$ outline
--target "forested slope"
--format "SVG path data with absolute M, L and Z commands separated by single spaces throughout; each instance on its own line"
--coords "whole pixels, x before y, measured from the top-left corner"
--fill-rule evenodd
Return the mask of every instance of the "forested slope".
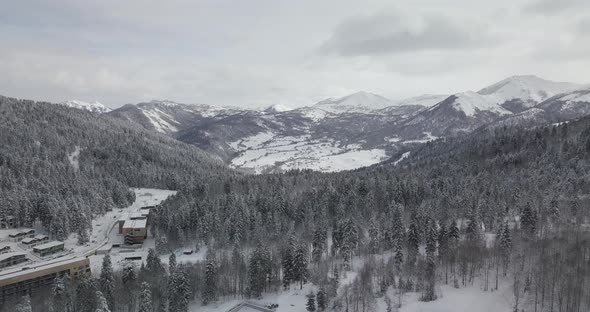
M 183 191 L 165 202 L 154 220 L 157 240 L 170 242 L 156 246 L 163 253 L 174 245 L 206 244 L 211 248 L 225 250 L 233 248 L 233 254 L 219 253 L 215 261 L 222 264 L 216 290 L 220 296 L 259 296 L 266 291 L 277 291 L 294 283 L 312 282 L 326 291 L 336 310 L 344 303 L 363 308 L 391 286 L 399 293 L 414 291 L 422 293 L 422 299 L 428 301 L 436 298 L 436 283 L 448 283 L 458 288 L 476 284 L 487 290 L 498 289 L 498 280 L 513 283 L 516 309 L 525 302 L 547 307 L 551 305 L 569 311 L 588 308 L 588 297 L 583 291 L 590 281 L 585 254 L 589 254 L 586 204 L 590 175 L 590 118 L 585 118 L 565 124 L 544 126 L 532 129 L 510 128 L 483 129 L 465 137 L 428 143 L 411 151 L 411 156 L 396 165 L 390 163 L 354 171 L 330 174 L 296 171 L 281 175 L 241 176 L 228 181 L 222 192 Z M 336 294 L 338 269 L 349 270 L 354 256 L 363 258 L 391 253 L 390 261 L 380 264 L 368 260 L 349 292 Z M 195 276 L 192 284 L 195 298 L 212 290 L 203 281 L 203 266 L 186 269 Z M 241 266 L 245 265 L 242 252 L 246 246 L 256 246 L 252 253 L 247 252 L 247 275 Z M 307 266 L 307 258 L 316 264 Z
M 218 177 L 234 174 L 200 150 L 162 135 L 152 133 L 113 118 L 63 106 L 4 97 L 0 97 L 0 215 L 16 215 L 21 225 L 30 226 L 36 220 L 41 221 L 55 238 L 62 239 L 70 232 L 86 233 L 91 217 L 114 207 L 124 207 L 134 200 L 134 195 L 128 187 L 147 187 L 173 189 L 180 189 L 185 185 L 214 184 Z

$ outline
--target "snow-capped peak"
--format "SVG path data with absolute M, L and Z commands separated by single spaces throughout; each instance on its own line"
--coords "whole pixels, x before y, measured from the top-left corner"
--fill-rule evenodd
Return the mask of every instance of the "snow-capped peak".
M 509 77 L 488 87 L 481 89 L 478 93 L 485 96 L 490 100 L 498 104 L 502 104 L 510 100 L 519 99 L 529 105 L 526 106 L 532 106 L 553 96 L 559 94 L 579 88 L 580 85 L 564 82 L 555 82 L 546 80 L 533 75 L 521 75 Z
M 78 100 L 70 100 L 60 103 L 65 106 L 80 109 L 85 110 L 96 113 L 105 113 L 110 111 L 112 110 L 101 103 L 97 101 L 91 102 L 86 102 Z
M 366 91 L 360 91 L 337 99 L 331 98 L 319 102 L 314 106 L 329 112 L 335 113 L 356 112 L 358 113 L 371 111 L 381 109 L 387 107 L 396 105 L 396 103 L 389 99 Z
M 406 99 L 396 102 L 396 105 L 400 106 L 411 105 L 418 105 L 427 107 L 431 107 L 437 104 L 447 98 L 448 98 L 449 95 L 427 94 L 423 94 L 425 95 L 422 95 Z
M 281 104 L 274 104 L 276 105 L 272 105 L 264 109 L 265 112 L 284 112 L 293 110 L 293 109 L 285 105 Z
M 478 93 L 470 91 L 466 92 L 460 93 L 454 95 L 454 100 L 452 106 L 455 110 L 464 112 L 468 116 L 473 116 L 479 111 L 486 111 L 494 113 L 501 115 L 508 115 L 512 113 L 504 108 Z

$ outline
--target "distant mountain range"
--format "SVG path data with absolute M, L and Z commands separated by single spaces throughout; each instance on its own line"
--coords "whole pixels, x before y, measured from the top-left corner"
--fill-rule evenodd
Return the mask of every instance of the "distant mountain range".
M 465 134 L 481 127 L 507 125 L 531 126 L 573 119 L 590 114 L 590 86 L 561 82 L 553 82 L 531 75 L 510 77 L 475 92 L 469 91 L 448 95 L 424 95 L 399 101 L 395 101 L 376 94 L 363 91 L 339 98 L 330 98 L 309 106 L 292 109 L 279 104 L 260 110 L 251 110 L 219 107 L 203 104 L 185 104 L 168 101 L 155 101 L 126 105 L 109 112 L 102 112 L 83 105 L 78 106 L 126 120 L 147 129 L 163 133 L 187 143 L 193 144 L 215 155 L 233 167 L 256 173 L 273 172 L 294 169 L 312 169 L 322 171 L 335 171 L 357 168 L 377 163 L 406 150 L 414 144 L 423 143 L 440 138 Z

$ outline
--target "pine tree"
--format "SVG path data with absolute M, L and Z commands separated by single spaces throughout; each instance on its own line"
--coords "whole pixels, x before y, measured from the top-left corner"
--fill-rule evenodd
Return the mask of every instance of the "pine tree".
M 95 295 L 96 297 L 97 307 L 95 310 L 95 312 L 109 312 L 111 311 L 109 308 L 107 300 L 101 291 L 97 291 Z
M 51 307 L 53 312 L 68 312 L 72 310 L 72 300 L 69 288 L 70 286 L 69 279 L 68 275 L 61 277 L 56 277 L 54 285 L 52 289 L 52 305 Z
M 217 288 L 218 280 L 215 259 L 213 256 L 208 256 L 207 263 L 205 267 L 205 276 L 202 296 L 203 300 L 203 304 L 206 305 L 211 302 L 217 301 Z
M 169 312 L 187 312 L 190 296 L 190 285 L 185 273 L 183 269 L 177 268 L 171 276 L 170 278 L 169 297 Z
M 316 296 L 317 306 L 317 310 L 320 311 L 320 312 L 325 310 L 327 306 L 327 295 L 324 289 L 325 288 L 320 288 L 317 293 Z
M 249 297 L 258 298 L 261 296 L 266 286 L 267 278 L 269 276 L 271 268 L 270 267 L 270 263 L 271 261 L 270 256 L 265 247 L 260 241 L 256 247 L 249 260 L 247 276 L 248 276 L 248 286 L 247 293 Z
M 95 284 L 94 279 L 87 277 L 83 277 L 78 280 L 78 284 L 76 288 L 76 302 L 74 311 L 79 312 L 94 312 L 97 305 L 96 296 L 96 291 L 98 290 Z
M 177 264 L 176 257 L 174 252 L 172 252 L 169 257 L 169 271 L 171 275 L 175 270 L 177 266 Z
M 315 298 L 314 294 L 312 293 L 311 293 L 307 295 L 306 311 L 310 312 L 314 312 L 316 311 Z
M 432 301 L 436 299 L 435 285 L 436 279 L 436 255 L 437 233 L 434 222 L 429 222 L 426 243 L 426 270 L 425 274 L 426 284 L 425 292 L 423 296 L 423 301 Z
M 319 262 L 321 260 L 322 256 L 325 251 L 326 242 L 327 238 L 327 233 L 325 229 L 323 228 L 319 228 L 321 229 L 316 229 L 314 232 L 312 244 L 313 249 L 312 254 L 312 256 L 315 262 Z
M 139 299 L 139 308 L 138 312 L 152 312 L 153 310 L 152 296 L 149 284 L 145 282 L 141 283 L 141 287 Z
M 300 281 L 300 288 L 301 290 L 303 285 L 306 281 L 307 277 L 308 255 L 308 251 L 307 246 L 303 243 L 298 243 L 292 257 L 293 279 L 295 281 Z
M 508 224 L 505 224 L 501 233 L 500 238 L 500 246 L 502 254 L 503 264 L 504 262 L 503 269 L 503 274 L 506 275 L 507 269 L 508 264 L 509 264 L 512 246 L 512 240 L 510 230 Z
M 408 232 L 407 239 L 408 237 L 408 264 L 413 265 L 415 262 L 418 254 L 420 241 L 420 237 L 418 229 L 416 225 L 412 222 L 409 227 Z
M 104 297 L 107 301 L 108 305 L 111 309 L 114 309 L 114 280 L 113 269 L 110 255 L 106 254 L 103 259 L 101 273 L 99 279 L 99 289 Z
M 32 310 L 30 298 L 28 295 L 26 295 L 22 297 L 19 302 L 16 306 L 14 311 L 17 312 L 32 312 Z
M 163 272 L 164 269 L 162 265 L 161 261 L 159 257 L 156 253 L 155 249 L 151 248 L 149 249 L 148 250 L 148 254 L 146 258 L 146 265 L 145 267 L 148 272 L 153 275 L 158 275 Z
M 530 235 L 534 235 L 536 231 L 536 225 L 537 221 L 536 214 L 532 208 L 530 202 L 527 202 L 527 203 L 523 209 L 520 217 L 520 221 L 522 229 L 528 234 Z

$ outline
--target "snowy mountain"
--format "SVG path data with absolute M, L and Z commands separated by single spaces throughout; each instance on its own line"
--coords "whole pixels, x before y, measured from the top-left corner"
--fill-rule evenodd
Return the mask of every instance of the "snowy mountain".
M 427 107 L 431 107 L 437 104 L 447 98 L 450 95 L 440 95 L 426 94 L 424 95 L 423 95 L 402 100 L 395 103 L 396 106 L 400 106 L 417 105 Z
M 480 112 L 489 112 L 494 113 L 500 115 L 508 115 L 512 113 L 490 99 L 490 98 L 471 91 L 466 91 L 468 92 L 459 93 L 452 96 L 452 102 L 444 101 L 438 104 L 446 103 L 452 106 L 456 110 L 465 114 L 470 117 L 472 117 L 476 114 Z
M 272 105 L 264 109 L 263 111 L 271 113 L 279 113 L 289 111 L 294 109 L 282 104 L 274 104 L 276 105 Z
M 393 101 L 379 95 L 363 91 L 362 91 L 336 99 L 331 98 L 318 102 L 313 106 L 331 113 L 364 113 L 370 111 L 377 110 L 396 105 L 397 104 Z
M 393 155 L 405 152 L 410 146 L 442 138 L 465 134 L 482 127 L 493 127 L 507 125 L 535 126 L 579 117 L 590 113 L 590 90 L 566 91 L 578 85 L 548 81 L 532 76 L 513 76 L 476 92 L 468 91 L 449 95 L 424 95 L 399 101 L 393 101 L 378 95 L 366 92 L 360 92 L 336 99 L 327 99 L 314 105 L 292 109 L 279 105 L 274 105 L 263 110 L 247 110 L 223 108 L 204 104 L 191 105 L 167 101 L 154 101 L 124 106 L 107 114 L 135 123 L 144 128 L 166 134 L 186 143 L 192 144 L 215 155 L 234 168 L 256 173 L 278 172 L 291 169 L 312 169 L 322 171 L 333 171 L 356 168 L 375 164 Z
M 78 100 L 69 100 L 64 102 L 60 103 L 62 105 L 74 108 L 85 110 L 96 113 L 106 113 L 112 110 L 101 103 L 96 101 L 92 102 L 86 102 Z
M 514 112 L 518 112 L 531 107 L 555 95 L 581 88 L 581 85 L 564 82 L 556 82 L 550 81 L 531 75 L 524 75 L 522 76 L 512 76 L 478 91 L 479 94 L 486 97 L 490 101 L 497 103 Z
M 195 124 L 201 122 L 206 119 L 216 117 L 232 110 L 204 104 L 186 104 L 163 100 L 153 100 L 153 101 L 136 104 L 128 104 L 109 113 L 111 115 L 119 117 L 141 125 L 142 127 L 159 132 L 168 134 L 172 134 L 184 129 L 191 127 Z
M 557 95 L 546 100 L 535 107 L 541 109 L 542 109 L 552 116 L 552 120 L 559 121 L 578 118 L 590 114 L 590 88 L 581 90 L 577 90 Z

